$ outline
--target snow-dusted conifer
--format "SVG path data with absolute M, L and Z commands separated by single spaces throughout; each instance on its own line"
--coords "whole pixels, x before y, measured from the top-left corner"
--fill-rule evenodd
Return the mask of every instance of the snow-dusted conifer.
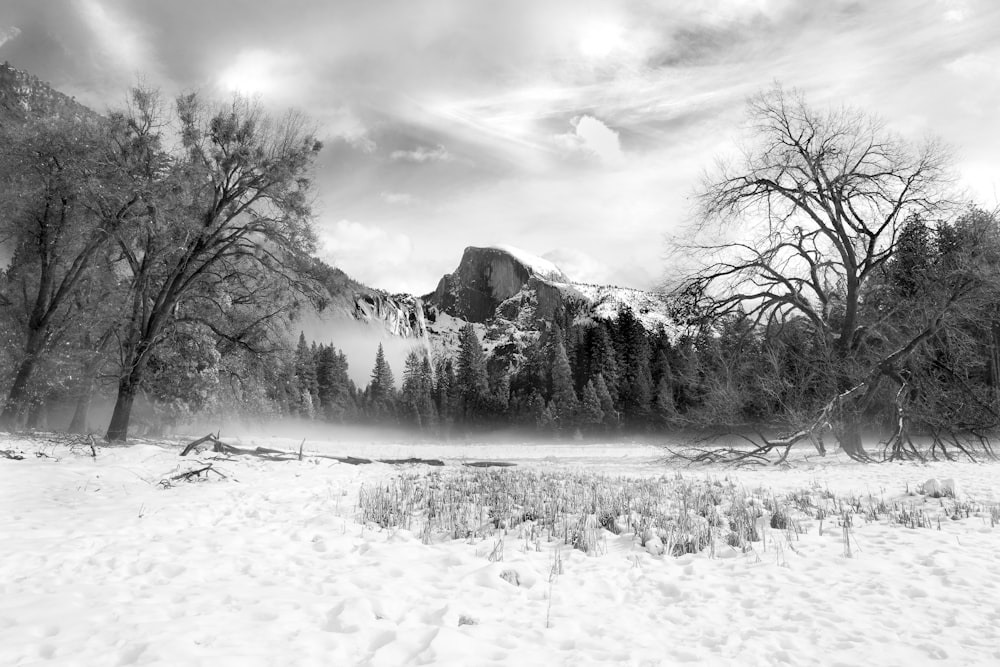
M 601 402 L 594 385 L 593 381 L 588 381 L 584 387 L 580 413 L 580 422 L 585 425 L 590 426 L 601 424 L 604 419 L 604 413 L 601 407 Z

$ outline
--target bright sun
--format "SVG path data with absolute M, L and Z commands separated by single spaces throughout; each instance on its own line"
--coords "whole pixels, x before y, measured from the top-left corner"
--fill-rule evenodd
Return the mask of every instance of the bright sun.
M 591 59 L 602 59 L 606 57 L 622 43 L 622 34 L 623 30 L 621 26 L 613 23 L 600 22 L 594 21 L 584 26 L 578 38 L 578 46 L 583 55 Z
M 219 86 L 224 90 L 237 92 L 248 95 L 271 93 L 276 86 L 276 71 L 281 59 L 273 53 L 260 49 L 241 51 L 234 61 L 220 72 L 217 81 Z

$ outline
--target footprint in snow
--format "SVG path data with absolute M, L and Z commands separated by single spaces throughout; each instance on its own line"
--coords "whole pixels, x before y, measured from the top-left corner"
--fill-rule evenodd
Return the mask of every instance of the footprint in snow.
M 125 648 L 119 655 L 118 665 L 128 665 L 135 664 L 148 647 L 148 643 L 136 643 Z
M 944 649 L 939 646 L 928 643 L 923 643 L 918 645 L 918 648 L 922 649 L 930 658 L 937 660 L 944 660 L 948 659 L 948 654 Z

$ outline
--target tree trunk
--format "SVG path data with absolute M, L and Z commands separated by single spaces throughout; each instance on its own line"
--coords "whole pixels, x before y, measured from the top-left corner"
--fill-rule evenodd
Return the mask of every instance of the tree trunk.
M 0 425 L 8 428 L 12 428 L 24 412 L 30 398 L 28 391 L 28 384 L 37 362 L 39 354 L 43 346 L 43 337 L 39 331 L 31 331 L 25 345 L 25 352 L 16 374 L 2 413 L 0 417 Z
M 71 433 L 83 434 L 88 432 L 88 419 L 94 385 L 94 379 L 91 373 L 87 372 L 80 391 L 78 395 L 74 414 L 67 430 Z
M 851 459 L 862 462 L 868 460 L 868 456 L 864 449 L 862 442 L 861 430 L 861 423 L 857 416 L 852 413 L 844 415 L 842 420 L 835 431 L 835 434 L 842 449 Z
M 36 400 L 32 401 L 28 413 L 26 424 L 26 428 L 30 430 L 44 430 L 47 425 L 45 421 L 45 402 L 44 397 L 37 397 Z
M 835 421 L 831 424 L 833 432 L 844 453 L 854 460 L 865 463 L 869 458 L 862 444 L 863 413 L 869 401 L 873 397 L 877 380 L 869 384 L 860 398 L 854 392 L 859 387 L 857 379 L 852 377 L 849 372 L 851 351 L 849 347 L 838 347 L 835 359 L 837 366 L 837 384 L 839 396 L 836 400 Z
M 1000 407 L 1000 322 L 992 322 L 991 331 L 990 362 L 991 387 L 992 389 L 991 403 L 994 408 Z
M 22 361 L 19 367 L 0 418 L 0 425 L 12 429 L 24 411 L 28 400 L 27 387 L 28 381 L 33 371 L 35 360 L 33 356 L 27 356 Z
M 138 384 L 135 371 L 120 380 L 114 411 L 106 435 L 106 440 L 110 442 L 126 442 L 133 403 L 138 389 Z

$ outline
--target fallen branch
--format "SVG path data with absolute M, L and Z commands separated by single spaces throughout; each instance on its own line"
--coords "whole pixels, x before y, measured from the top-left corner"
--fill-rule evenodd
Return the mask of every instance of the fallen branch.
M 438 459 L 427 459 L 410 457 L 412 458 L 394 459 L 379 459 L 378 462 L 393 465 L 420 464 L 432 466 L 445 466 L 444 462 Z
M 216 434 L 208 434 L 188 444 L 181 453 L 181 456 L 185 456 L 200 446 L 211 442 L 213 452 L 233 456 L 253 456 L 267 460 L 274 461 L 303 460 L 304 439 L 300 446 L 298 452 L 282 450 L 264 447 L 244 448 L 231 445 L 220 440 Z M 308 457 L 328 459 L 351 465 L 359 465 L 372 463 L 371 459 L 349 456 L 345 457 L 328 455 L 317 453 L 311 453 Z
M 200 477 L 202 473 L 205 473 L 207 478 L 207 473 L 212 472 L 227 480 L 229 477 L 213 467 L 213 463 L 208 463 L 202 467 L 194 469 L 181 473 L 170 478 L 170 481 L 189 480 L 196 477 Z
M 218 434 L 211 434 L 211 433 L 194 441 L 187 445 L 181 453 L 180 456 L 187 456 L 190 452 L 206 442 L 218 442 Z
M 481 468 L 498 467 L 512 467 L 517 465 L 511 462 L 493 461 L 478 461 L 476 462 L 471 462 L 463 463 L 464 466 L 469 467 Z
M 274 461 L 303 460 L 305 439 L 301 442 L 297 452 L 264 447 L 244 448 L 231 445 L 220 440 L 217 434 L 210 433 L 188 444 L 180 454 L 185 456 L 202 445 L 211 443 L 213 452 L 233 456 L 253 456 L 267 460 Z M 310 453 L 305 457 L 327 459 L 350 465 L 364 465 L 373 463 L 372 459 L 350 456 L 339 456 L 317 453 Z M 421 464 L 431 466 L 445 466 L 444 462 L 439 459 L 428 459 L 412 457 L 395 459 L 378 459 L 378 462 L 393 465 Z M 473 464 L 466 464 L 477 467 L 510 466 L 515 464 L 500 462 L 480 462 Z
M 730 447 L 716 448 L 704 448 L 692 447 L 677 451 L 668 449 L 673 459 L 684 461 L 689 465 L 711 465 L 715 464 L 728 465 L 736 467 L 744 467 L 754 465 L 768 465 L 772 463 L 765 454 L 770 451 L 771 447 L 763 445 L 751 450 L 743 450 Z
M 254 456 L 268 460 L 278 461 L 283 460 L 297 460 L 297 455 L 293 452 L 262 447 L 257 447 L 253 449 L 242 448 L 227 444 L 217 439 L 213 438 L 213 452 L 231 455 L 247 455 Z
M 360 465 L 371 464 L 372 460 L 364 458 L 348 456 L 346 457 L 341 457 L 326 455 L 316 454 L 317 457 L 335 460 L 341 463 L 352 465 Z

